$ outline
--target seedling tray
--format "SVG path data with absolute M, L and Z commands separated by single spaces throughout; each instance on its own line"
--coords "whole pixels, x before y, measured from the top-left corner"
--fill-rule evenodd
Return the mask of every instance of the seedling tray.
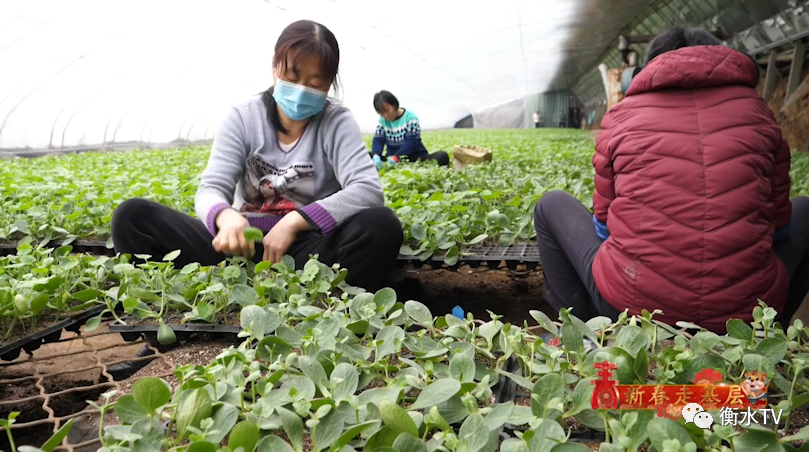
M 569 442 L 590 442 L 601 443 L 606 441 L 606 433 L 595 430 L 588 431 L 570 431 Z M 503 441 L 513 438 L 518 438 L 515 432 L 518 431 L 527 431 L 529 426 L 525 426 L 525 430 L 519 428 L 508 424 L 507 424 L 500 430 L 500 436 Z
M 242 330 L 240 326 L 211 324 L 190 324 L 167 324 L 174 332 L 177 340 L 175 343 L 163 346 L 157 339 L 158 325 L 129 325 L 113 324 L 109 325 L 109 331 L 119 333 L 124 340 L 128 342 L 132 342 L 137 340 L 142 337 L 159 350 L 165 352 L 195 337 L 199 338 L 204 341 L 212 341 L 222 337 L 232 337 L 237 335 Z
M 525 266 L 527 271 L 534 271 L 541 262 L 539 251 L 535 242 L 515 244 L 509 247 L 495 246 L 476 246 L 464 251 L 464 255 L 459 258 L 457 263 L 451 266 L 446 264 L 444 256 L 434 256 L 424 262 L 416 256 L 408 256 L 400 255 L 398 259 L 399 263 L 404 265 L 409 264 L 418 269 L 428 266 L 435 270 L 445 268 L 455 270 L 462 265 L 467 265 L 472 268 L 477 268 L 482 265 L 486 265 L 489 269 L 496 269 L 504 262 L 509 269 L 514 270 L 521 264 Z
M 85 324 L 88 320 L 102 312 L 104 308 L 103 306 L 97 306 L 48 327 L 42 330 L 19 339 L 9 344 L 0 347 L 0 360 L 5 361 L 12 361 L 18 358 L 21 350 L 25 350 L 29 355 L 39 348 L 44 343 L 50 343 L 58 341 L 61 337 L 63 331 L 78 332 L 81 326 Z
M 111 248 L 107 248 L 105 242 L 76 240 L 67 244 L 73 246 L 73 253 L 84 253 L 96 255 L 102 255 L 112 257 L 116 256 L 115 250 Z M 0 256 L 15 254 L 17 253 L 17 243 L 0 243 Z M 49 242 L 49 247 L 60 247 L 65 242 L 57 239 Z M 39 243 L 35 241 L 34 243 Z
M 426 266 L 435 270 L 446 268 L 456 270 L 462 265 L 467 265 L 474 269 L 484 264 L 491 269 L 497 269 L 503 262 L 510 270 L 516 270 L 519 265 L 524 265 L 527 271 L 534 271 L 541 262 L 539 252 L 535 242 L 515 244 L 509 247 L 495 246 L 476 246 L 465 250 L 463 255 L 459 257 L 458 262 L 451 266 L 446 264 L 444 256 L 436 255 L 424 261 L 420 260 L 417 256 L 411 256 L 399 255 L 397 260 L 400 267 L 411 265 L 418 270 Z M 70 243 L 74 252 L 114 257 L 116 253 L 114 249 L 106 247 L 106 243 L 93 241 L 74 241 Z M 15 254 L 17 245 L 3 242 L 0 246 L 0 255 Z M 61 246 L 62 241 L 51 241 L 52 246 Z

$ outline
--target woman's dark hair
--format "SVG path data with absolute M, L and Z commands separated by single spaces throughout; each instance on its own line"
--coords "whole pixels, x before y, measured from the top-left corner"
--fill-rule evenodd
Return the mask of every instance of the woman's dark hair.
M 653 59 L 662 54 L 671 51 L 686 47 L 699 46 L 722 45 L 722 42 L 712 34 L 704 30 L 697 28 L 690 28 L 686 29 L 675 27 L 657 36 L 649 43 L 646 54 L 646 64 L 648 65 Z
M 327 28 L 321 24 L 308 20 L 299 20 L 286 27 L 277 40 L 274 51 L 273 63 L 274 69 L 281 73 L 286 73 L 289 53 L 294 51 L 295 55 L 291 63 L 294 69 L 298 62 L 301 58 L 314 55 L 320 58 L 322 76 L 334 87 L 335 91 L 339 88 L 338 75 L 339 57 L 339 46 L 334 34 Z M 262 100 L 267 110 L 267 118 L 271 125 L 278 131 L 285 134 L 289 132 L 282 125 L 278 115 L 277 104 L 273 96 L 273 86 L 262 93 Z
M 381 114 L 382 109 L 384 106 L 384 104 L 388 104 L 392 106 L 397 110 L 399 109 L 399 104 L 398 100 L 390 91 L 382 90 L 374 95 L 373 103 L 376 111 Z

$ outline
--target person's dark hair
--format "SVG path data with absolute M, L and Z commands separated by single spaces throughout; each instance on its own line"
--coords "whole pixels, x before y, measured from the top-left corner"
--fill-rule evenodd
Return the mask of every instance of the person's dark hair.
M 323 25 L 309 20 L 299 20 L 286 27 L 278 38 L 274 48 L 273 67 L 279 73 L 285 73 L 288 69 L 287 65 L 290 52 L 295 51 L 295 56 L 291 63 L 294 69 L 301 58 L 313 55 L 320 57 L 322 75 L 333 87 L 337 91 L 339 87 L 338 72 L 340 55 L 338 43 L 333 33 Z M 277 109 L 277 104 L 273 96 L 273 86 L 262 93 L 262 101 L 266 107 L 268 120 L 274 128 L 284 134 L 288 133 L 280 121 Z
M 399 109 L 399 104 L 398 100 L 390 91 L 382 90 L 374 95 L 373 102 L 374 107 L 377 112 L 381 114 L 382 109 L 384 106 L 384 104 L 388 104 L 392 106 L 397 110 Z
M 646 54 L 646 64 L 648 65 L 653 59 L 662 54 L 671 51 L 686 47 L 701 46 L 722 45 L 721 41 L 711 33 L 698 28 L 690 28 L 686 29 L 675 27 L 657 36 L 649 43 Z

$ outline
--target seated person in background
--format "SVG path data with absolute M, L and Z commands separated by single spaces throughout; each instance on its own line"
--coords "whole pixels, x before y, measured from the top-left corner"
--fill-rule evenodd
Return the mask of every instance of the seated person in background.
M 587 319 L 600 314 L 615 318 L 626 309 L 631 316 L 658 309 L 664 313 L 659 319 L 669 324 L 686 320 L 721 334 L 732 317 L 749 323 L 759 299 L 778 311 L 777 322 L 788 324 L 809 290 L 809 197 L 790 198 L 790 150 L 768 104 L 754 91 L 760 75 L 757 65 L 748 55 L 724 46 L 711 34 L 702 30 L 675 28 L 655 38 L 647 47 L 647 65 L 632 82 L 625 99 L 610 110 L 602 122 L 593 162 L 595 169 L 594 215 L 571 195 L 558 191 L 545 194 L 535 208 L 535 228 L 545 276 L 546 298 L 556 309 L 572 306 L 574 315 Z
M 440 151 L 430 154 L 421 141 L 419 120 L 415 113 L 400 107 L 397 98 L 391 93 L 384 90 L 374 95 L 374 108 L 380 115 L 379 124 L 376 129 L 372 147 L 373 160 L 377 169 L 381 169 L 383 160 L 382 153 L 387 144 L 387 159 L 390 164 L 395 164 L 403 158 L 413 161 L 435 160 L 442 166 L 449 166 L 449 157 L 446 152 Z

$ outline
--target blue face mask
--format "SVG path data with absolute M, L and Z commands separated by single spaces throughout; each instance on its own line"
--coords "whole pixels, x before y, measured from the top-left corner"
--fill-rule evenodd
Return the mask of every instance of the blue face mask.
M 323 109 L 327 95 L 327 93 L 311 88 L 296 84 L 283 81 L 279 79 L 276 82 L 273 92 L 273 97 L 285 115 L 295 121 L 304 120 L 317 114 Z

